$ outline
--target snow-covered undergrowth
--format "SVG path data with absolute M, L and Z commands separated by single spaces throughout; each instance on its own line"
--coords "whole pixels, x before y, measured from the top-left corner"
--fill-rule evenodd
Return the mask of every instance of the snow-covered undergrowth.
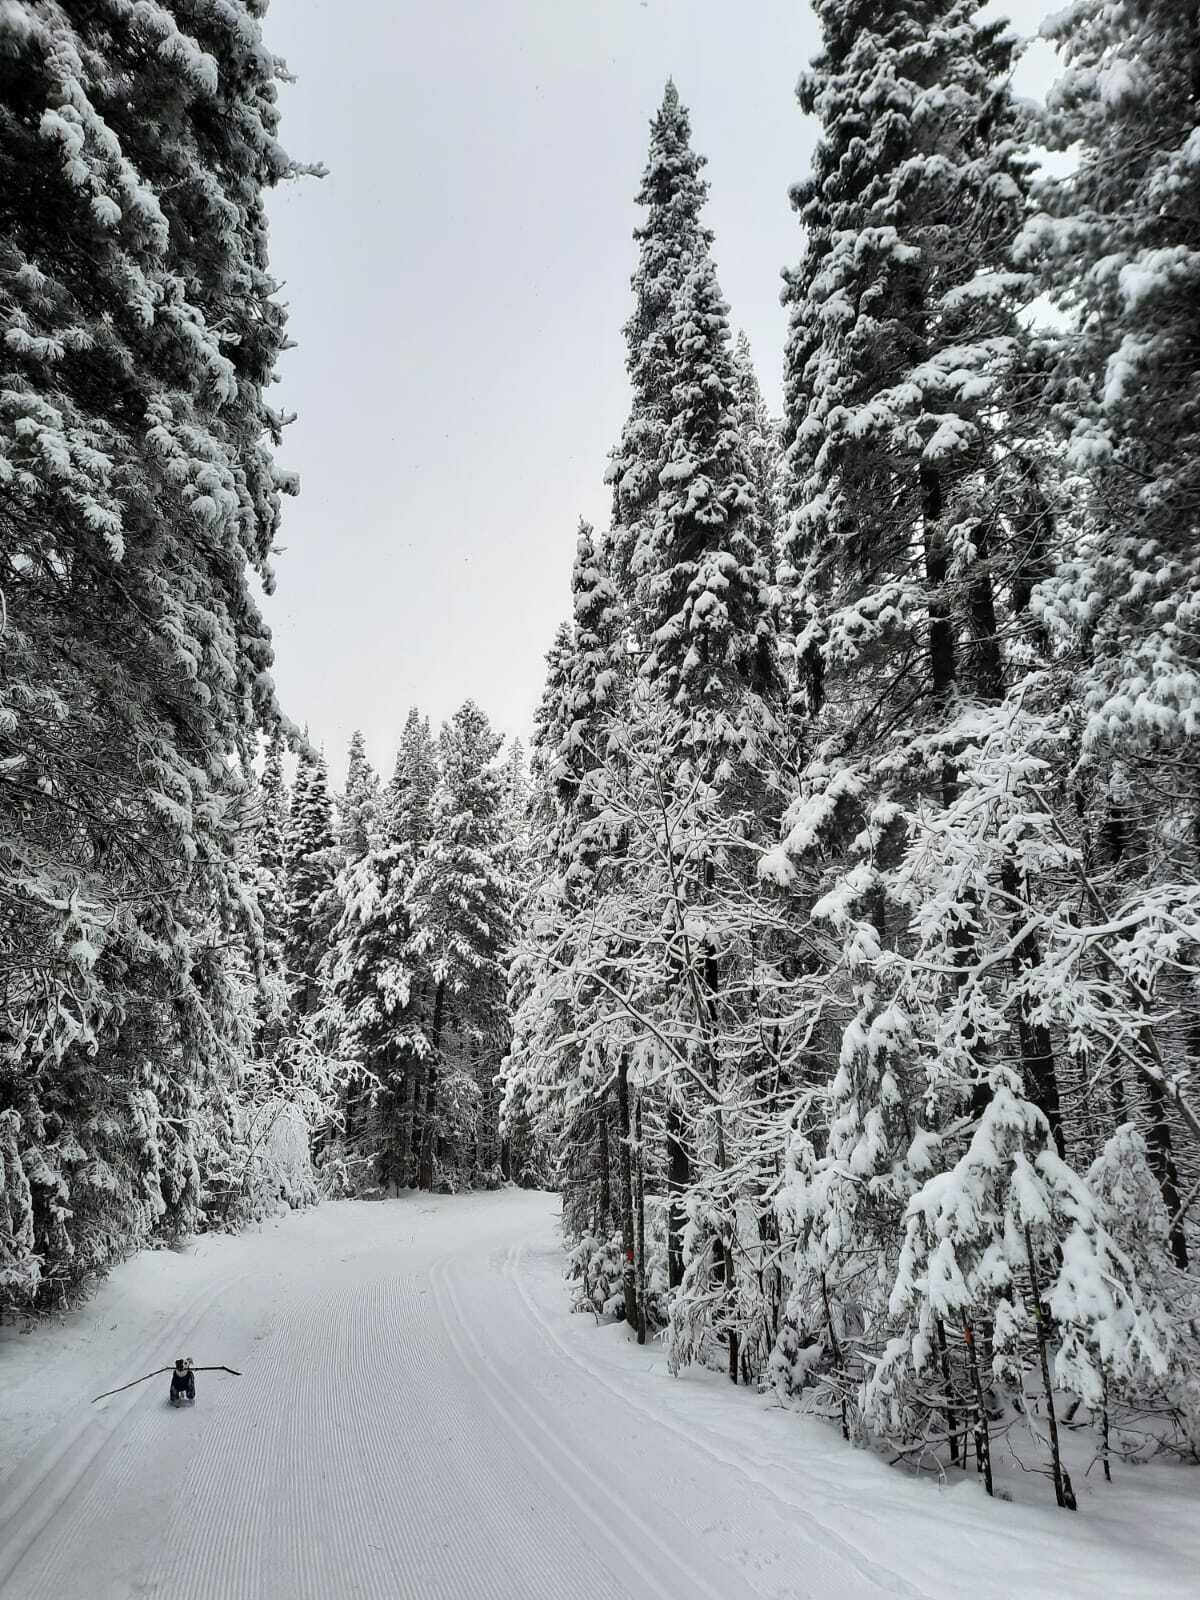
M 246 1152 L 236 1210 L 240 1221 L 258 1221 L 285 1208 L 298 1209 L 317 1203 L 319 1196 L 317 1179 L 310 1156 L 310 1129 L 300 1108 L 287 1100 L 271 1100 L 246 1119 L 246 1126 L 239 1142 Z

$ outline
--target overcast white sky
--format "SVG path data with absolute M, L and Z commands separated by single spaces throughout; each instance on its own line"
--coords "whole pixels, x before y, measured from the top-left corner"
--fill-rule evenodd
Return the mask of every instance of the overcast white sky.
M 769 405 L 778 407 L 784 320 L 778 297 L 780 267 L 796 259 L 801 242 L 786 190 L 805 171 L 816 131 L 795 106 L 794 82 L 818 43 L 815 21 L 801 0 L 351 0 L 273 0 L 266 36 L 300 81 L 284 91 L 284 142 L 295 158 L 325 162 L 330 176 L 289 186 L 272 197 L 272 262 L 290 308 L 292 339 L 273 401 L 298 414 L 280 459 L 301 472 L 301 497 L 286 504 L 275 596 L 265 604 L 276 642 L 276 679 L 285 708 L 324 748 L 337 775 L 353 728 L 362 727 L 375 765 L 388 769 L 408 705 L 420 704 L 438 724 L 471 695 L 506 734 L 528 733 L 552 633 L 569 608 L 569 580 L 578 515 L 606 527 L 610 500 L 601 478 L 627 405 L 622 326 L 629 310 L 637 190 L 652 116 L 669 75 L 691 111 L 695 146 L 707 156 L 716 258 L 733 325 L 747 329 Z M 993 6 L 1029 34 L 1048 8 L 1045 0 Z M 1030 92 L 1046 79 L 1045 57 L 1023 74 Z

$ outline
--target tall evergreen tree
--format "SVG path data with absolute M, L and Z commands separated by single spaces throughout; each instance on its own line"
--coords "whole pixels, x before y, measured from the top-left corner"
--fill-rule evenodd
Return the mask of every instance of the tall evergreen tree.
M 1002 374 L 1011 373 L 1022 352 L 1018 315 L 1033 293 L 1028 277 L 1014 272 L 1010 248 L 1021 221 L 1030 165 L 1015 107 L 1003 87 L 1015 46 L 1003 22 L 977 22 L 975 0 L 934 0 L 897 10 L 866 0 L 829 0 L 816 6 L 826 45 L 798 90 L 802 107 L 822 120 L 812 175 L 793 190 L 793 202 L 806 233 L 805 257 L 785 281 L 791 311 L 786 380 L 790 522 L 785 551 L 799 578 L 810 701 L 819 707 L 829 667 L 876 663 L 881 684 L 890 677 L 916 700 L 907 722 L 942 717 L 959 686 L 993 700 L 1001 688 L 996 621 L 997 577 L 1005 561 L 1005 499 L 1016 495 L 997 436 L 996 401 Z
M 331 1021 L 337 1032 L 345 1103 L 342 1145 L 347 1159 L 357 1167 L 366 1158 L 373 1164 L 372 1180 L 385 1186 L 411 1184 L 413 1104 L 423 1042 L 413 1002 L 413 972 L 406 951 L 411 930 L 406 901 L 416 858 L 411 841 L 392 831 L 399 819 L 397 813 L 387 809 L 364 854 L 344 865 L 338 881 L 339 916 L 324 969 L 331 1000 Z M 346 1175 L 352 1188 L 362 1181 L 359 1172 Z
M 893 957 L 906 947 L 913 902 L 905 890 L 905 859 L 927 860 L 926 825 L 959 799 L 972 744 L 964 703 L 996 704 L 1004 694 L 1002 579 L 1020 564 L 1018 438 L 1000 436 L 1025 351 L 1018 314 L 1034 290 L 1013 267 L 1011 247 L 1022 220 L 1030 166 L 1006 83 L 1015 47 L 1003 24 L 977 21 L 975 0 L 924 0 L 897 10 L 872 0 L 817 0 L 824 47 L 799 85 L 800 104 L 822 122 L 811 175 L 792 192 L 806 236 L 804 258 L 785 280 L 791 311 L 785 375 L 788 502 L 784 578 L 790 582 L 810 755 L 788 823 L 783 882 L 809 888 L 808 912 L 842 941 L 830 975 L 851 1018 L 832 1027 L 830 1084 L 815 1132 L 817 1155 L 794 1164 L 789 1203 L 801 1223 L 791 1320 L 817 1327 L 844 1406 L 888 1337 L 887 1290 L 898 1257 L 900 1221 L 942 1123 L 981 1109 L 992 1089 L 980 1044 L 988 1034 L 952 975 L 974 959 L 988 868 L 959 860 L 937 886 L 941 941 L 920 1001 Z M 1054 1063 L 1016 1001 L 1031 1091 L 1052 1100 Z M 940 1011 L 956 1018 L 951 1059 L 922 1034 Z
M 638 199 L 648 212 L 636 235 L 640 253 L 633 281 L 636 305 L 626 331 L 633 400 L 629 419 L 609 468 L 615 491 L 612 541 L 616 572 L 632 598 L 631 620 L 644 645 L 643 673 L 681 706 L 681 723 L 713 722 L 701 737 L 720 744 L 735 742 L 744 691 L 771 691 L 776 679 L 774 631 L 765 593 L 767 570 L 761 551 L 763 516 L 754 496 L 746 441 L 741 435 L 727 312 L 710 253 L 712 234 L 699 220 L 707 187 L 699 176 L 703 161 L 691 150 L 689 119 L 671 82 L 651 129 L 650 153 Z
M 631 593 L 642 567 L 642 547 L 650 537 L 650 511 L 657 503 L 660 475 L 667 462 L 666 426 L 670 397 L 669 377 L 672 369 L 671 330 L 678 296 L 697 256 L 711 245 L 712 233 L 699 221 L 708 186 L 700 175 L 705 160 L 691 149 L 689 121 L 673 82 L 668 81 L 659 113 L 651 123 L 650 153 L 637 201 L 646 208 L 645 220 L 633 235 L 638 244 L 638 266 L 634 277 L 635 307 L 625 329 L 633 403 L 620 440 L 612 453 L 606 477 L 613 487 L 612 539 L 614 572 L 624 593 Z
M 1056 645 L 1070 653 L 1071 699 L 1081 705 L 1075 817 L 1063 826 L 1079 839 L 1089 911 L 1102 923 L 1119 924 L 1130 914 L 1153 918 L 1161 941 L 1180 920 L 1196 925 L 1200 799 L 1190 757 L 1200 702 L 1200 662 L 1194 622 L 1200 591 L 1197 533 L 1200 528 L 1200 345 L 1196 338 L 1200 252 L 1196 205 L 1200 187 L 1192 152 L 1197 141 L 1200 35 L 1193 15 L 1167 3 L 1117 4 L 1090 0 L 1063 13 L 1052 29 L 1067 68 L 1049 98 L 1042 133 L 1076 157 L 1069 175 L 1042 185 L 1043 212 L 1031 220 L 1022 239 L 1024 258 L 1040 269 L 1040 285 L 1063 314 L 1060 326 L 1044 333 L 1045 399 L 1063 437 L 1082 512 L 1082 526 L 1056 572 L 1039 586 L 1040 612 Z M 1180 1268 L 1189 1263 L 1177 1145 L 1181 1137 L 1200 1155 L 1200 1120 L 1179 1088 L 1200 1058 L 1200 1033 L 1191 1022 L 1192 986 L 1156 960 L 1148 968 L 1120 939 L 1102 964 L 1102 976 L 1120 972 L 1136 1044 L 1130 1109 L 1141 1117 L 1171 1227 L 1172 1254 Z M 1117 1076 L 1109 1091 L 1125 1109 L 1127 1089 Z
M 453 1092 L 465 1076 L 487 1115 L 487 1096 L 479 1094 L 485 1082 L 489 1084 L 507 1047 L 506 968 L 512 920 L 511 885 L 504 867 L 500 778 L 493 764 L 501 742 L 478 707 L 468 700 L 445 727 L 440 740 L 440 778 L 434 798 L 430 841 L 414 872 L 408 895 L 410 961 L 425 976 L 430 996 L 427 1026 L 427 1069 L 418 1179 L 421 1188 L 434 1186 L 439 1125 L 445 1126 Z M 453 1074 L 447 1048 L 450 1028 L 466 1050 L 466 1063 Z
M 758 511 L 760 532 L 758 541 L 761 559 L 768 574 L 773 578 L 776 570 L 781 507 L 780 494 L 780 426 L 769 414 L 755 369 L 749 340 L 744 331 L 739 331 L 733 345 L 732 378 L 735 420 L 748 460 L 748 474 Z
M 313 1015 L 320 1007 L 320 970 L 337 912 L 334 888 L 338 862 L 324 756 L 306 751 L 301 756 L 289 811 L 287 839 L 287 963 L 294 1015 L 299 1022 Z
M 1084 0 L 1057 18 L 1053 33 L 1067 67 L 1049 99 L 1045 133 L 1079 157 L 1070 175 L 1042 188 L 1048 211 L 1031 222 L 1023 239 L 1028 253 L 1045 264 L 1044 288 L 1069 315 L 1069 330 L 1048 341 L 1057 360 L 1051 399 L 1068 435 L 1070 462 L 1092 490 L 1096 524 L 1055 587 L 1053 608 L 1086 628 L 1089 662 L 1084 678 L 1088 750 L 1140 754 L 1182 745 L 1195 736 L 1200 674 L 1193 621 L 1200 598 L 1200 357 L 1196 328 L 1200 293 L 1200 177 L 1194 155 L 1199 123 L 1200 35 L 1194 14 L 1168 0 Z
M 262 774 L 258 781 L 251 853 L 254 891 L 262 926 L 262 938 L 257 1005 L 255 1055 L 265 1062 L 273 1062 L 280 1037 L 286 1032 L 289 993 L 286 959 L 287 919 L 287 846 L 288 794 L 282 764 L 283 738 L 279 728 L 273 729 L 266 743 Z
M 202 1196 L 206 1127 L 221 1127 L 241 1039 L 227 920 L 249 910 L 234 862 L 242 789 L 261 727 L 274 724 L 270 637 L 253 598 L 252 572 L 269 588 L 280 493 L 294 486 L 271 459 L 282 423 L 264 399 L 286 332 L 268 268 L 264 191 L 295 171 L 277 140 L 279 65 L 262 42 L 258 7 L 70 6 L 31 0 L 0 13 L 0 437 L 0 580 L 7 621 L 0 639 L 0 902 L 0 1111 L 12 1148 L 2 1181 L 30 1194 L 17 1245 L 0 1240 L 0 1268 L 16 1298 L 37 1293 L 38 1277 L 66 1286 L 152 1233 L 193 1224 Z
M 367 853 L 376 825 L 379 806 L 379 780 L 366 755 L 365 742 L 360 731 L 355 730 L 349 746 L 346 783 L 337 803 L 338 821 L 338 841 L 347 862 L 357 861 Z
M 268 967 L 281 973 L 285 967 L 285 945 L 287 929 L 287 839 L 289 795 L 283 771 L 283 741 L 279 729 L 274 729 L 267 741 L 262 774 L 258 786 L 258 813 L 255 834 L 256 881 Z
M 432 803 L 438 780 L 438 757 L 436 744 L 431 734 L 428 720 L 415 706 L 409 710 L 402 734 L 392 776 L 381 802 L 385 832 L 393 841 L 407 844 L 419 855 L 430 838 Z

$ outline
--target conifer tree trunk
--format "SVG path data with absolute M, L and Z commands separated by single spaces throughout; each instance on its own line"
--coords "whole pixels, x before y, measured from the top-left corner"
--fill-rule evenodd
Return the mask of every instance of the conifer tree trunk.
M 438 1063 L 444 1017 L 445 981 L 439 980 L 436 987 L 431 1036 L 431 1055 L 427 1067 L 425 1090 L 424 1116 L 421 1135 L 418 1188 L 432 1191 L 434 1180 L 434 1132 L 435 1128 Z
M 993 587 L 987 562 L 989 553 L 988 529 L 982 524 L 975 529 L 976 557 L 972 564 L 968 581 L 968 610 L 974 642 L 974 681 L 979 698 L 986 704 L 997 704 L 1004 696 L 1003 657 L 1000 649 Z
M 424 1101 L 424 1091 L 426 1067 L 415 1057 L 409 1064 L 406 1097 L 406 1135 L 405 1158 L 406 1185 L 414 1188 L 418 1182 L 420 1150 L 422 1143 L 423 1125 L 422 1108 Z
M 602 1239 L 608 1235 L 612 1213 L 610 1148 L 609 1143 L 609 1122 L 610 1110 L 607 1095 L 599 1103 L 596 1109 L 597 1152 L 599 1175 L 598 1213 L 595 1231 Z
M 631 1133 L 628 1082 L 628 1063 L 626 1055 L 622 1052 L 617 1071 L 617 1102 L 619 1145 L 620 1197 L 623 1258 L 622 1274 L 625 1320 L 630 1327 L 636 1330 L 638 1323 L 638 1312 L 635 1269 L 635 1234 L 631 1150 Z
M 719 1239 L 718 1280 L 725 1288 L 726 1311 L 732 1312 L 734 1283 L 734 1264 L 729 1235 L 723 1222 Z M 739 1361 L 739 1337 L 731 1316 L 727 1327 L 728 1369 L 730 1380 L 736 1385 L 738 1381 Z M 716 1151 L 718 1171 L 724 1173 L 728 1166 L 723 1111 L 719 1105 L 715 1112 Z M 716 1089 L 715 1063 L 712 1074 L 714 1093 Z
M 957 1464 L 959 1457 L 959 1446 L 957 1434 L 957 1417 L 954 1401 L 954 1393 L 945 1328 L 942 1320 L 939 1316 L 936 1321 L 936 1330 L 940 1365 L 946 1402 L 946 1426 L 952 1464 Z
M 844 1362 L 840 1344 L 834 1323 L 832 1307 L 826 1274 L 822 1271 L 820 1279 L 827 1334 L 834 1365 L 842 1392 L 840 1407 L 841 1427 L 843 1438 L 849 1442 L 850 1434 L 847 1406 L 845 1395 L 847 1372 Z
M 681 1284 L 683 1276 L 683 1252 L 682 1239 L 684 1223 L 683 1200 L 690 1181 L 690 1159 L 685 1139 L 681 1112 L 673 1101 L 666 1110 L 666 1137 L 668 1168 L 668 1237 L 667 1244 L 669 1289 L 675 1289 Z
M 637 1336 L 639 1344 L 645 1344 L 647 1333 L 647 1273 L 645 1227 L 645 1187 L 642 1096 L 639 1092 L 636 1103 L 635 1120 L 636 1223 L 637 1283 L 637 1303 L 638 1307 Z
M 703 967 L 705 1002 L 699 1010 L 711 1036 L 717 1028 L 716 998 L 719 992 L 719 965 L 717 955 L 710 943 L 706 949 Z M 727 1223 L 723 1218 L 719 1242 L 718 1281 L 725 1287 L 726 1310 L 732 1312 L 735 1282 L 734 1265 L 730 1234 L 736 1219 L 731 1215 Z M 710 1079 L 715 1105 L 715 1135 L 717 1168 L 722 1174 L 727 1170 L 728 1161 L 723 1110 L 717 1099 L 719 1087 L 717 1061 L 710 1053 Z M 728 1370 L 730 1379 L 735 1385 L 738 1381 L 739 1361 L 739 1339 L 731 1314 L 727 1326 Z M 704 883 L 706 891 L 711 894 L 715 883 L 714 863 L 709 858 L 704 865 Z
M 1189 1254 L 1181 1214 L 1181 1194 L 1167 1111 L 1166 1092 L 1162 1082 L 1154 1078 L 1146 1078 L 1146 1096 L 1149 1124 L 1147 1143 L 1151 1166 L 1158 1181 L 1167 1215 L 1171 1219 L 1170 1244 L 1173 1258 L 1180 1269 L 1186 1271 L 1189 1264 Z
M 1047 1119 L 1059 1158 L 1066 1156 L 1065 1136 L 1055 1058 L 1049 1028 L 1032 1020 L 1025 999 L 1020 999 L 1016 1021 L 1026 1093 Z M 1027 932 L 1014 947 L 1012 955 L 1013 972 L 1018 982 L 1042 963 L 1040 949 L 1035 933 Z M 1028 892 L 1024 896 L 1016 864 L 1010 857 L 1005 857 L 1001 871 L 1002 888 L 1013 900 L 1024 904 L 1028 899 Z M 1019 903 L 1013 907 L 1012 925 L 1015 934 L 1020 928 L 1025 916 Z
M 1042 1379 L 1047 1408 L 1052 1460 L 1052 1471 L 1057 1503 L 1062 1508 L 1076 1510 L 1076 1502 L 1069 1475 L 1062 1463 L 1048 1352 L 1049 1339 L 1046 1310 L 1041 1297 L 1040 1283 L 1030 1233 L 1025 1229 L 1026 1252 L 1032 1292 L 1037 1341 Z
M 929 624 L 928 657 L 932 690 L 936 702 L 943 704 L 948 700 L 956 682 L 956 659 L 954 635 L 947 593 L 948 561 L 941 521 L 943 509 L 943 493 L 940 474 L 924 467 L 920 472 L 926 580 L 928 587 L 928 608 Z M 951 805 L 957 790 L 957 770 L 951 761 L 943 763 L 942 790 L 943 805 Z
M 487 1167 L 488 1156 L 487 1132 L 490 1116 L 490 1087 L 487 1074 L 481 1070 L 482 1050 L 475 1046 L 471 1051 L 471 1070 L 479 1089 L 479 1111 L 473 1128 L 470 1167 L 476 1180 L 481 1179 Z
M 994 1494 L 990 1448 L 990 1439 L 985 1399 L 976 1346 L 974 1327 L 964 1314 L 963 1329 L 972 1381 L 975 1414 L 974 1435 L 977 1468 L 984 1476 L 986 1491 L 990 1497 Z

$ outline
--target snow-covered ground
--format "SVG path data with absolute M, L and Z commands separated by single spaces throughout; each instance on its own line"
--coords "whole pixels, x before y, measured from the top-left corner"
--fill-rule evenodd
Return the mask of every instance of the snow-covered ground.
M 1119 1470 L 1112 1490 L 1092 1477 L 1077 1484 L 1082 1509 L 1075 1518 L 1048 1505 L 987 1503 L 973 1476 L 944 1487 L 904 1476 L 824 1430 L 704 1372 L 670 1380 L 661 1351 L 633 1346 L 621 1330 L 567 1314 L 553 1197 L 510 1191 L 485 1195 L 326 1205 L 235 1238 L 205 1238 L 182 1252 L 145 1253 L 119 1269 L 90 1304 L 58 1326 L 0 1338 L 0 1595 L 5 1600 L 410 1600 L 615 1600 L 615 1596 L 668 1600 L 857 1600 L 875 1597 L 1059 1600 L 1195 1596 L 1200 1572 L 1200 1473 L 1164 1467 Z M 201 1373 L 195 1409 L 170 1410 L 165 1376 L 93 1406 L 89 1397 L 180 1355 L 241 1368 L 241 1378 Z

